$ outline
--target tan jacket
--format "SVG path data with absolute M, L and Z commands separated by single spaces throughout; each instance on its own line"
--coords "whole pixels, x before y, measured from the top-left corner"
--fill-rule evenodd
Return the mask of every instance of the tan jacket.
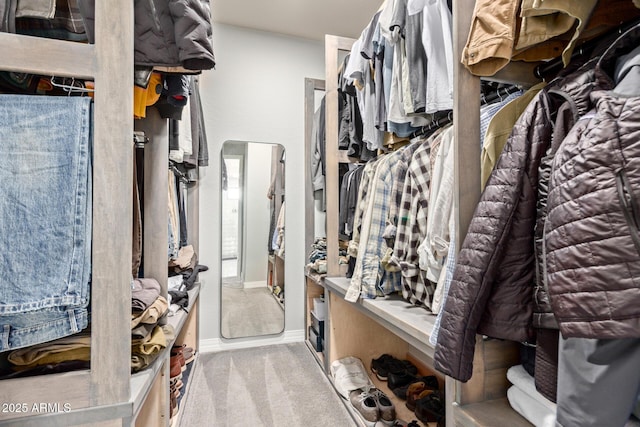
M 547 83 L 542 82 L 532 87 L 521 96 L 513 100 L 500 109 L 492 118 L 489 124 L 485 136 L 481 156 L 481 186 L 483 190 L 486 183 L 499 157 L 516 122 L 527 106 L 535 96 Z
M 547 41 L 554 37 L 567 33 L 576 27 L 562 54 L 564 65 L 568 64 L 576 42 L 582 31 L 585 27 L 598 0 L 522 0 L 520 14 L 522 18 L 519 35 L 514 48 L 518 51 L 524 50 Z M 557 54 L 549 57 L 540 57 L 536 60 L 548 59 L 559 56 Z
M 623 22 L 632 19 L 639 14 L 631 1 L 613 0 L 599 3 L 595 0 L 477 0 L 475 7 L 469 34 L 461 60 L 472 74 L 480 76 L 491 76 L 507 65 L 511 60 L 536 61 L 551 59 L 562 55 L 565 66 L 569 61 L 578 39 L 586 39 L 598 36 Z

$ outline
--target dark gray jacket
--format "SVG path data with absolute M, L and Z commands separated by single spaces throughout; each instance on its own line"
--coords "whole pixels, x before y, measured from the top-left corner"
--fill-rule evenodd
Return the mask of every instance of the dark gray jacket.
M 205 70 L 214 68 L 215 64 L 212 42 L 212 27 L 209 0 L 135 0 L 134 4 L 135 16 L 134 61 L 137 66 L 178 67 L 170 71 L 181 72 L 191 72 Z M 94 32 L 95 0 L 77 0 L 85 23 L 89 40 L 94 43 Z
M 595 69 L 595 84 L 590 96 L 593 109 L 574 126 L 559 148 L 553 162 L 548 200 L 548 210 L 545 226 L 546 276 L 551 305 L 563 336 L 605 339 L 640 337 L 640 281 L 640 114 L 640 94 L 618 94 L 614 74 L 617 59 L 636 48 L 640 39 L 640 26 L 636 26 L 617 40 L 601 58 Z M 637 88 L 637 81 L 630 86 Z

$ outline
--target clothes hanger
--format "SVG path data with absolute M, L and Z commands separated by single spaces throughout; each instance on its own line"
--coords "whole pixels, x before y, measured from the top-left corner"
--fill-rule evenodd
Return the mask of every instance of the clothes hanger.
M 490 104 L 498 99 L 501 103 L 511 94 L 521 90 L 521 87 L 517 85 L 510 86 L 498 88 L 493 92 L 486 94 L 482 94 L 481 105 L 485 105 Z
M 134 131 L 133 134 L 133 141 L 136 148 L 144 148 L 145 144 L 149 142 L 149 138 L 146 136 L 144 132 Z
M 188 184 L 189 182 L 188 176 L 177 168 L 177 166 L 170 159 L 169 164 L 169 168 L 180 181 Z
M 583 43 L 575 49 L 571 56 L 570 62 L 572 62 L 578 58 L 587 56 L 591 56 L 593 52 L 603 40 L 611 36 L 613 32 L 619 36 L 626 32 L 640 23 L 640 20 L 636 19 L 625 23 L 621 23 L 616 29 L 589 40 Z M 535 67 L 533 72 L 535 77 L 544 81 L 549 81 L 555 77 L 564 67 L 563 58 L 559 57 L 543 63 Z
M 82 82 L 72 77 L 69 85 L 64 78 L 62 82 L 56 81 L 56 76 L 51 76 L 50 81 L 51 85 L 55 87 L 59 88 L 66 92 L 69 96 L 73 93 L 78 93 L 82 94 L 89 93 L 93 93 L 94 89 L 86 88 Z

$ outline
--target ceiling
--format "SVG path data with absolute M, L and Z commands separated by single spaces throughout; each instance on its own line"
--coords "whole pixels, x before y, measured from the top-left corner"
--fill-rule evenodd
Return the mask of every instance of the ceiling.
M 353 38 L 357 38 L 381 5 L 382 0 L 211 0 L 213 22 L 226 24 L 317 40 L 324 40 L 324 35 L 329 34 Z

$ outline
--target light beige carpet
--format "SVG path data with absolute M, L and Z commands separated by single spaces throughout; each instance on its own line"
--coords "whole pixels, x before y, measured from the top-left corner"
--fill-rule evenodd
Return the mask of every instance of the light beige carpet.
M 329 381 L 304 343 L 295 343 L 203 354 L 198 358 L 189 392 L 182 406 L 181 427 L 187 427 L 263 427 L 353 427 L 357 425 L 351 417 Z
M 224 338 L 233 338 L 281 333 L 284 329 L 284 312 L 267 287 L 255 288 L 246 288 L 240 289 L 222 286 L 221 323 L 221 333 Z

